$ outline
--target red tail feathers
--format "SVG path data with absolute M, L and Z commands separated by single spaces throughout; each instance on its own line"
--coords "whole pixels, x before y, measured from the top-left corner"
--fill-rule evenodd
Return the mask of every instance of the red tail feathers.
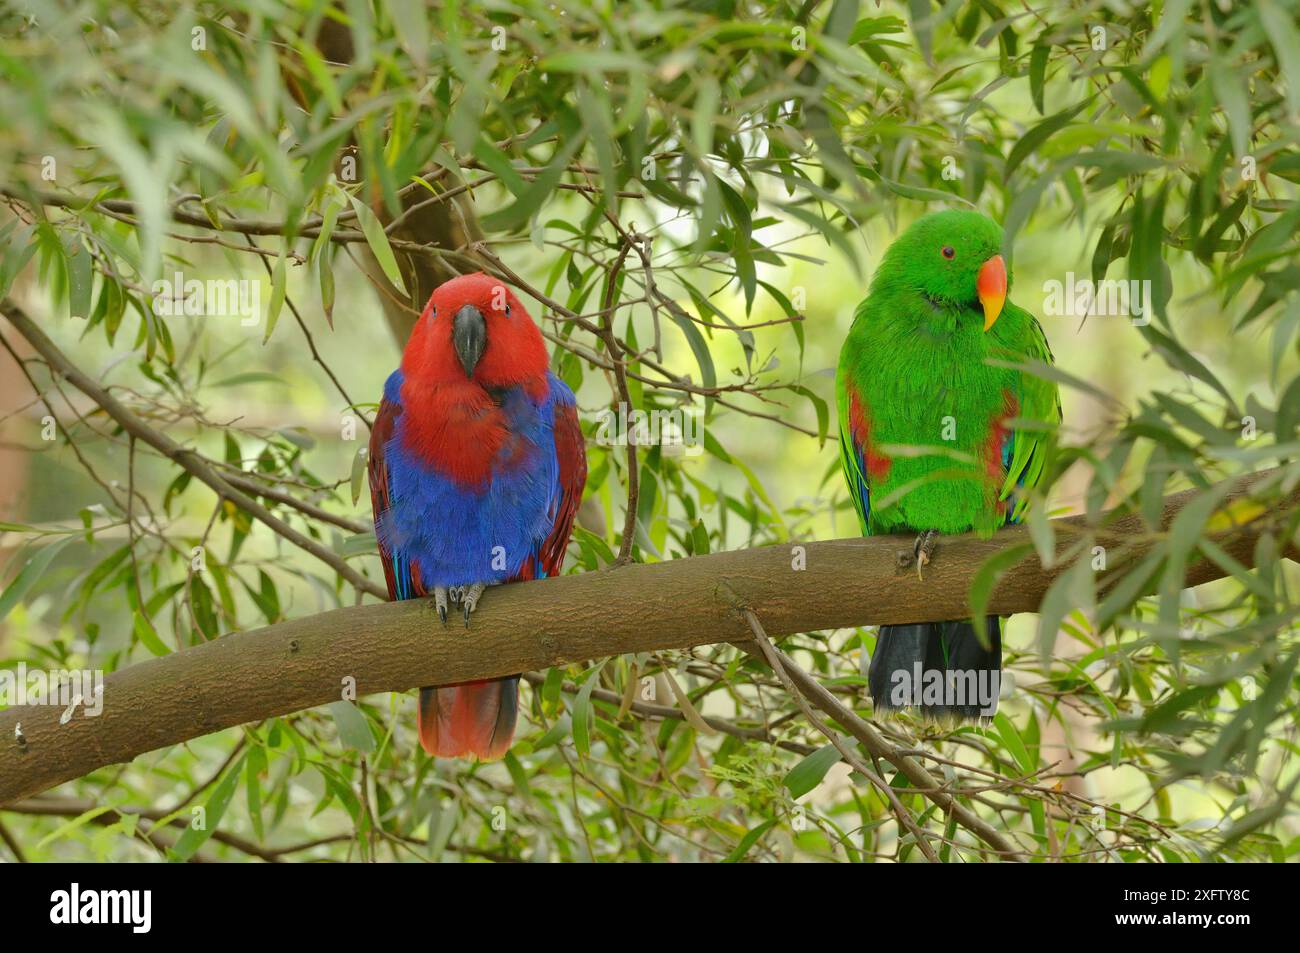
M 494 760 L 503 757 L 512 742 L 517 716 L 518 700 L 518 676 L 499 680 L 474 682 L 439 688 L 422 688 L 419 693 L 418 714 L 418 728 L 421 745 L 431 755 L 437 757 L 459 757 L 471 755 L 481 760 Z

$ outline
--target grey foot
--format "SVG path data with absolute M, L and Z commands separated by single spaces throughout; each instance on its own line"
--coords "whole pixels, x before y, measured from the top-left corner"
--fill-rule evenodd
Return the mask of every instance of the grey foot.
M 435 605 L 441 621 L 445 627 L 448 617 L 449 594 L 446 587 L 435 587 L 434 592 Z
M 485 590 L 485 584 L 477 583 L 471 586 L 462 587 L 459 600 L 462 606 L 465 627 L 468 628 L 469 624 L 470 614 L 476 609 L 478 601 Z
M 939 534 L 933 530 L 927 530 L 918 536 L 914 544 L 914 551 L 915 563 L 917 568 L 918 578 L 923 580 L 922 568 L 929 563 L 936 548 Z

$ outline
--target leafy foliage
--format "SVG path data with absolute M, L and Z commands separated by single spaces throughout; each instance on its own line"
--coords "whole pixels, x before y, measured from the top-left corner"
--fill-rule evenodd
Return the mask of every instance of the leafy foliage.
M 365 592 L 342 569 L 380 579 L 362 495 L 366 420 L 394 354 L 379 308 L 400 337 L 440 274 L 486 269 L 515 282 L 536 302 L 560 375 L 577 390 L 591 437 L 589 494 L 569 556 L 576 571 L 798 539 L 852 523 L 831 447 L 779 488 L 756 462 L 764 445 L 827 442 L 830 361 L 878 252 L 861 239 L 879 224 L 886 235 L 927 207 L 974 205 L 1004 223 L 1008 247 L 1041 271 L 1034 247 L 1077 232 L 1090 251 L 1080 277 L 1150 281 L 1152 313 L 1108 336 L 1160 381 L 1128 404 L 1086 378 L 1051 325 L 1061 381 L 1093 424 L 1062 433 L 1029 522 L 1039 558 L 1071 567 L 1046 594 L 1037 630 L 1014 629 L 1008 663 L 1020 686 L 991 726 L 948 728 L 902 719 L 877 726 L 900 748 L 920 748 L 965 803 L 1037 859 L 1288 859 L 1296 854 L 1296 577 L 1282 559 L 1296 537 L 1298 366 L 1300 35 L 1296 2 L 1062 5 L 632 0 L 618 3 L 344 1 L 173 4 L 83 2 L 10 4 L 0 14 L 1 295 L 36 302 L 51 336 L 119 400 L 324 549 L 316 556 L 116 426 L 33 358 L 22 364 L 36 392 L 29 515 L 0 527 L 18 541 L 1 601 L 5 667 L 116 669 L 241 629 L 354 602 Z M 922 852 L 891 806 L 891 793 L 950 859 L 978 858 L 978 842 L 897 775 L 886 792 L 850 774 L 765 666 L 727 646 L 548 671 L 534 681 L 517 747 L 501 765 L 432 764 L 417 747 L 410 697 L 366 697 L 224 733 L 79 780 L 32 815 L 0 814 L 34 858 L 246 856 L 429 859 L 918 859 Z M 868 629 L 799 635 L 782 647 L 857 712 L 870 713 L 862 672 L 875 635 Z M 602 443 L 595 412 L 619 406 L 700 414 L 702 457 Z M 250 324 L 166 313 L 174 276 L 256 282 Z M 1054 539 L 1052 508 L 1140 513 L 1149 533 Z M 1250 350 L 1248 384 L 1201 353 L 1209 335 Z M 1247 571 L 1214 534 L 1260 520 L 1265 526 Z M 1214 484 L 1268 466 L 1277 468 L 1229 505 Z M 1202 491 L 1166 531 L 1158 523 L 1164 496 L 1187 487 Z M 1231 578 L 1184 591 L 1186 569 L 1208 559 Z M 1023 282 L 1012 294 L 1031 311 L 1043 303 Z M 42 416 L 57 421 L 57 443 L 38 441 Z M 1006 564 L 976 577 L 977 603 Z M 202 804 L 208 827 L 190 829 L 191 807 Z

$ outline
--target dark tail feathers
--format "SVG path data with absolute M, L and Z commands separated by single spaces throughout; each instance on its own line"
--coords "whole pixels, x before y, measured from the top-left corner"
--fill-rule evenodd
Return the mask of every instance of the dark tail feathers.
M 988 648 L 981 645 L 973 624 L 963 621 L 881 626 L 869 671 L 869 687 L 875 710 L 880 713 L 914 707 L 929 717 L 971 719 L 992 716 L 996 711 L 1001 679 L 1001 627 L 999 618 L 986 618 Z

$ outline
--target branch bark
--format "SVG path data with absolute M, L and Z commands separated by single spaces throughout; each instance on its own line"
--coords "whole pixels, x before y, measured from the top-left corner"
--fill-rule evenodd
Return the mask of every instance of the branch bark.
M 492 588 L 474 616 L 472 631 L 440 625 L 430 600 L 353 606 L 228 636 L 114 672 L 105 677 L 102 714 L 92 718 L 80 712 L 61 725 L 61 707 L 29 704 L 0 712 L 0 804 L 7 804 L 106 766 L 127 762 L 141 754 L 224 729 L 325 704 L 341 698 L 345 679 L 354 678 L 358 695 L 496 677 L 611 655 L 753 640 L 745 610 L 752 610 L 770 637 L 867 624 L 946 620 L 967 616 L 970 579 L 979 566 L 997 551 L 1029 541 L 1026 528 L 1018 525 L 985 540 L 969 536 L 944 538 L 921 581 L 899 561 L 911 552 L 911 539 L 884 537 L 801 543 L 806 569 L 793 570 L 792 545 L 772 546 L 574 575 Z M 1065 567 L 1046 570 L 1031 556 L 1003 575 L 988 608 L 999 616 L 1035 610 L 1051 582 Z M 1252 566 L 1255 541 L 1284 514 L 1275 511 L 1215 537 L 1217 543 L 1244 566 Z M 1127 541 L 1126 565 L 1139 560 L 1156 540 L 1140 516 L 1111 514 L 1104 532 Z M 1223 506 L 1278 477 L 1276 470 L 1236 480 Z M 1202 560 L 1189 567 L 1184 585 L 1197 585 L 1226 575 L 1218 565 Z M 1161 521 L 1164 527 L 1199 491 L 1168 496 Z M 1068 540 L 1088 527 L 1082 517 L 1055 520 L 1058 539 Z M 1291 488 L 1282 501 L 1285 511 L 1300 505 L 1300 488 Z M 861 725 L 844 725 L 862 741 Z

